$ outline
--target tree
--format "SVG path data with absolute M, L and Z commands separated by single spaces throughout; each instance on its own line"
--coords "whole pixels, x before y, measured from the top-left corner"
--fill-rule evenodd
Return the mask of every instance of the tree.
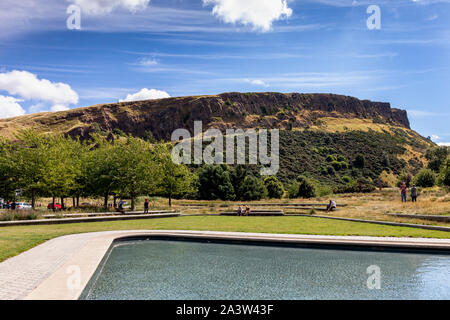
M 405 182 L 408 188 L 412 185 L 411 184 L 413 178 L 411 174 L 406 172 L 402 172 L 398 177 L 397 182 L 397 187 L 401 187 L 399 186 L 404 182 Z
M 114 173 L 115 185 L 122 196 L 127 194 L 131 200 L 131 210 L 135 210 L 135 200 L 138 195 L 148 193 L 152 190 L 156 190 L 158 182 L 161 177 L 158 168 L 154 152 L 152 152 L 150 144 L 138 138 L 128 136 L 125 141 L 120 140 L 116 141 L 112 153 L 111 158 L 118 171 Z
M 365 159 L 364 155 L 360 154 L 357 154 L 353 162 L 354 167 L 359 168 L 364 168 L 365 166 Z
M 43 149 L 43 156 L 46 160 L 46 164 L 43 175 L 44 192 L 53 198 L 53 208 L 55 208 L 55 198 L 60 196 L 63 209 L 64 207 L 64 198 L 72 194 L 76 184 L 76 179 L 81 173 L 79 158 L 80 145 L 78 141 L 58 134 L 59 135 L 45 136 L 45 143 Z
M 299 176 L 295 182 L 289 187 L 288 192 L 289 198 L 296 198 L 300 197 L 305 198 L 312 198 L 316 196 L 316 192 L 314 184 L 307 178 L 304 176 Z
M 264 183 L 267 190 L 267 194 L 269 198 L 273 198 L 280 199 L 283 197 L 284 193 L 284 188 L 282 183 L 274 176 L 269 176 L 264 179 Z
M 194 188 L 195 175 L 191 172 L 187 166 L 181 164 L 177 164 L 172 160 L 170 148 L 166 145 L 159 144 L 155 149 L 157 160 L 161 174 L 158 186 L 158 193 L 169 198 L 169 207 L 172 207 L 172 197 L 179 196 L 192 192 Z
M 14 192 L 16 187 L 14 179 L 14 175 L 13 171 L 14 167 L 14 161 L 12 158 L 12 146 L 10 142 L 0 137 L 0 198 L 4 198 L 6 200 L 13 200 L 14 196 L 15 196 Z
M 92 137 L 91 146 L 86 146 L 92 150 L 81 154 L 81 174 L 77 180 L 78 184 L 79 185 L 84 187 L 80 190 L 76 190 L 74 195 L 79 197 L 79 194 L 100 197 L 104 197 L 104 204 L 105 210 L 108 206 L 109 196 L 113 193 L 117 192 L 119 188 L 118 182 L 119 168 L 119 157 L 115 152 L 115 146 L 114 142 L 110 142 L 100 135 L 93 135 Z
M 440 184 L 444 185 L 445 186 L 450 187 L 450 158 L 447 158 L 447 159 L 443 165 L 440 172 L 439 179 Z
M 225 200 L 234 200 L 236 196 L 235 195 L 235 191 L 231 181 L 230 173 L 227 165 L 207 165 L 199 170 L 198 174 L 199 178 L 198 187 L 198 194 L 201 199 L 206 200 L 214 200 L 218 199 Z
M 425 157 L 428 161 L 428 168 L 438 173 L 449 155 L 449 147 L 445 146 L 439 146 L 441 147 L 437 147 L 429 149 L 428 149 L 425 155 Z
M 435 186 L 437 177 L 435 173 L 431 169 L 425 168 L 421 170 L 420 170 L 418 174 L 414 177 L 414 182 L 417 186 L 426 188 L 427 187 L 431 187 Z
M 245 177 L 242 190 L 242 199 L 240 200 L 251 201 L 256 200 L 260 200 L 266 197 L 267 195 L 267 190 L 265 186 L 263 181 L 252 175 L 249 175 Z

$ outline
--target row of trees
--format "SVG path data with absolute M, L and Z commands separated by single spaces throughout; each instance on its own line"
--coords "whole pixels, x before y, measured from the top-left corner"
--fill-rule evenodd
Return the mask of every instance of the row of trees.
M 101 136 L 92 136 L 89 140 L 84 142 L 66 137 L 62 135 L 40 135 L 31 130 L 20 132 L 16 138 L 21 142 L 12 143 L 6 140 L 0 141 L 0 196 L 9 199 L 14 199 L 15 190 L 20 189 L 24 195 L 32 200 L 32 206 L 35 207 L 37 197 L 45 197 L 60 198 L 64 207 L 64 198 L 73 198 L 79 204 L 79 197 L 104 197 L 104 206 L 108 207 L 108 199 L 112 195 L 131 199 L 131 209 L 134 210 L 136 197 L 140 195 L 159 195 L 168 197 L 170 204 L 172 197 L 191 192 L 196 178 L 186 166 L 174 164 L 171 158 L 171 145 L 162 143 L 152 144 L 138 138 L 134 138 L 130 136 L 110 141 Z
M 248 201 L 266 198 L 282 198 L 286 192 L 282 183 L 274 176 L 260 177 L 258 167 L 238 165 L 232 167 L 225 165 L 207 165 L 195 168 L 175 164 L 171 157 L 172 145 L 160 142 L 152 142 L 124 135 L 110 139 L 100 135 L 93 135 L 87 142 L 66 137 L 62 135 L 38 134 L 31 129 L 18 133 L 15 143 L 5 140 L 0 140 L 0 198 L 14 200 L 16 190 L 20 189 L 25 197 L 30 199 L 34 208 L 38 197 L 60 198 L 63 206 L 65 199 L 72 198 L 75 206 L 79 205 L 79 199 L 89 197 L 104 198 L 104 206 L 108 208 L 110 196 L 131 199 L 131 208 L 135 209 L 135 199 L 141 195 L 155 195 L 168 197 L 170 206 L 173 198 L 186 197 L 207 200 L 239 200 Z M 400 175 L 399 180 L 429 188 L 437 183 L 450 187 L 450 161 L 448 147 L 431 148 L 427 153 L 428 167 L 420 171 L 414 178 L 409 174 Z M 310 198 L 319 194 L 317 183 L 304 176 L 299 176 L 287 186 L 287 195 L 291 198 L 303 197 Z M 346 176 L 348 181 L 342 192 L 351 192 L 372 191 L 375 187 L 363 181 L 358 182 Z M 355 159 L 355 165 L 364 165 L 364 156 Z M 338 155 L 329 156 L 329 161 L 341 161 Z M 331 193 L 331 189 L 325 192 Z

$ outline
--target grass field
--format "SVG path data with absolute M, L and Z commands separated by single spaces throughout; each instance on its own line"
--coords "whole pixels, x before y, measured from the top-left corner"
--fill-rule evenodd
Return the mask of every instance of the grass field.
M 192 216 L 186 217 L 144 220 L 86 223 L 58 225 L 6 227 L 0 229 L 0 261 L 16 255 L 50 239 L 69 234 L 116 230 L 198 230 L 270 233 L 319 235 L 354 235 L 377 236 L 441 238 L 450 238 L 450 233 L 441 231 L 435 231 L 412 228 L 377 225 L 365 223 L 350 222 L 304 217 L 232 217 L 210 216 Z

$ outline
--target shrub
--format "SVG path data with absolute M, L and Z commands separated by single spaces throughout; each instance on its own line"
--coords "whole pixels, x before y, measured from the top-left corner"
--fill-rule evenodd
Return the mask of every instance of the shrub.
M 433 148 L 427 150 L 425 156 L 428 161 L 428 168 L 438 173 L 444 164 L 449 154 L 449 147 L 443 146 L 439 147 Z
M 225 165 L 207 165 L 199 171 L 198 188 L 199 193 L 199 197 L 203 200 L 214 200 L 218 199 L 225 200 L 235 200 L 235 193 L 228 170 L 228 167 Z
M 312 198 L 316 196 L 316 192 L 315 187 L 311 181 L 307 178 L 303 176 L 299 176 L 297 180 L 298 180 L 299 186 L 298 193 L 297 197 L 308 198 Z
M 450 159 L 447 159 L 442 167 L 441 172 L 440 170 L 439 180 L 440 184 L 444 185 L 445 186 L 450 186 Z
M 365 164 L 365 159 L 364 155 L 360 154 L 357 154 L 353 162 L 353 165 L 357 168 L 364 168 Z
M 274 176 L 270 176 L 265 178 L 264 183 L 267 190 L 267 194 L 269 198 L 273 198 L 280 199 L 283 197 L 284 193 L 284 188 L 282 183 Z
M 431 169 L 425 168 L 421 170 L 420 170 L 418 174 L 415 176 L 414 181 L 415 184 L 420 187 L 431 187 L 435 186 L 436 182 L 436 175 Z
M 396 186 L 399 187 L 404 182 L 406 183 L 407 187 L 410 187 L 413 178 L 411 174 L 404 172 L 398 176 L 398 177 Z
M 242 200 L 250 201 L 255 200 L 260 200 L 266 197 L 267 195 L 267 190 L 262 180 L 255 177 L 251 175 L 245 177 L 243 186 L 242 187 Z

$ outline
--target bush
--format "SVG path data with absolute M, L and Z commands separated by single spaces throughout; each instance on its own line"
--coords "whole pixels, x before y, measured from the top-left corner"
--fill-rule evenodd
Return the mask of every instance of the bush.
M 450 159 L 447 159 L 442 167 L 441 172 L 440 170 L 439 180 L 440 184 L 441 184 L 448 187 L 450 186 Z
M 428 161 L 428 168 L 438 173 L 446 161 L 447 158 L 449 154 L 449 147 L 443 146 L 440 147 L 432 148 L 428 150 L 427 151 L 425 155 L 425 156 Z
M 280 199 L 283 197 L 284 193 L 284 188 L 282 183 L 274 176 L 270 176 L 265 178 L 264 183 L 267 190 L 267 194 L 269 198 L 273 198 Z
M 199 197 L 203 200 L 215 200 L 219 199 L 224 200 L 235 200 L 235 193 L 228 170 L 228 167 L 225 165 L 207 165 L 199 171 L 198 188 L 199 193 Z
M 404 182 L 405 182 L 408 188 L 412 185 L 411 184 L 413 178 L 411 174 L 404 172 L 398 176 L 398 177 L 396 186 L 399 187 Z
M 361 154 L 357 154 L 354 161 L 353 160 L 353 165 L 357 168 L 364 168 L 365 166 L 365 159 L 364 155 Z
M 262 180 L 255 177 L 251 175 L 245 177 L 243 186 L 242 187 L 242 200 L 248 201 L 259 200 L 264 199 L 267 195 L 267 190 Z
M 312 198 L 316 196 L 316 192 L 314 184 L 307 178 L 303 176 L 299 176 L 297 180 L 299 184 L 298 193 L 297 197 L 308 198 Z
M 420 170 L 418 174 L 415 176 L 414 181 L 415 184 L 420 187 L 431 187 L 435 186 L 436 182 L 436 175 L 431 169 L 425 168 L 421 170 Z

